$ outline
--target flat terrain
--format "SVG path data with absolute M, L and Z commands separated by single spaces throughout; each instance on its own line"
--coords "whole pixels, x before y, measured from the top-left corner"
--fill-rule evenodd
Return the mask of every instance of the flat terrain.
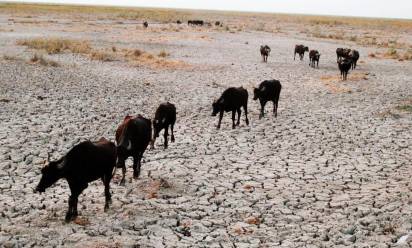
M 257 247 L 411 247 L 412 214 L 412 114 L 412 67 L 411 58 L 412 30 L 410 21 L 398 22 L 339 18 L 335 21 L 305 17 L 207 12 L 180 13 L 153 17 L 129 16 L 123 13 L 114 15 L 103 12 L 40 10 L 33 8 L 12 9 L 0 4 L 0 246 L 13 247 Z M 99 181 L 90 184 L 79 199 L 80 216 L 72 224 L 63 223 L 70 191 L 65 180 L 61 180 L 41 195 L 33 193 L 49 151 L 55 160 L 63 155 L 74 145 L 87 139 L 96 140 L 103 136 L 113 141 L 117 126 L 127 114 L 141 114 L 152 119 L 156 107 L 166 100 L 177 105 L 178 119 L 175 128 L 176 141 L 165 151 L 162 146 L 163 138 L 157 140 L 155 149 L 146 151 L 143 161 L 141 178 L 132 181 L 131 161 L 128 161 L 127 182 L 125 187 L 119 186 L 121 174 L 119 170 L 112 182 L 113 203 L 108 213 L 103 211 L 104 203 L 103 184 Z M 217 117 L 211 117 L 211 104 L 228 86 L 243 86 L 249 91 L 249 126 L 245 125 L 243 114 L 240 127 L 232 131 L 229 112 L 225 115 L 221 129 L 216 131 Z M 278 117 L 274 119 L 271 102 L 266 107 L 266 116 L 259 121 L 259 104 L 252 100 L 254 87 L 265 79 L 279 79 L 283 86 L 280 98 Z M 335 51 L 338 46 L 358 49 L 361 56 L 357 70 L 351 71 L 346 82 L 340 81 Z M 303 61 L 293 60 L 294 44 L 304 44 L 321 52 L 319 69 L 309 67 L 307 53 Z M 210 27 L 193 27 L 175 24 L 174 16 L 185 22 L 196 14 L 214 24 Z M 69 44 L 58 51 L 36 49 L 34 43 L 63 41 Z M 262 63 L 258 48 L 263 44 L 269 45 L 273 49 L 267 64 Z M 149 19 L 149 28 L 143 29 L 141 22 Z M 222 27 L 214 26 L 216 20 L 224 22 Z

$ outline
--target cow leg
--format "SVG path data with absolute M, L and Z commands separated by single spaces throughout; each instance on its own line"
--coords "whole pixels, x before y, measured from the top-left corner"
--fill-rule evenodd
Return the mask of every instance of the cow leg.
M 223 113 L 225 112 L 221 111 L 220 111 L 219 115 L 219 119 L 217 127 L 217 129 L 220 129 L 221 125 L 222 117 L 223 119 Z
M 125 180 L 126 168 L 125 164 L 123 164 L 122 169 L 122 178 L 120 182 L 120 185 L 123 186 L 125 185 Z
M 174 131 L 174 124 L 171 124 L 171 128 L 170 126 L 171 130 L 171 142 L 175 142 Z
M 264 110 L 266 103 L 267 102 L 262 100 L 260 101 L 261 107 L 261 111 L 260 112 L 259 119 L 263 118 L 264 116 Z
M 294 59 L 295 61 L 296 52 L 294 54 Z
M 276 118 L 277 116 L 277 101 L 275 101 L 277 100 L 273 101 L 273 113 L 275 116 Z
M 137 156 L 134 156 L 134 160 L 133 167 L 134 172 L 133 176 L 136 180 L 139 177 L 140 173 L 141 165 L 141 161 L 143 154 L 143 152 L 138 152 Z
M 246 104 L 242 107 L 244 108 L 245 116 L 246 119 L 245 120 L 246 124 L 249 125 L 248 115 L 246 114 L 248 114 L 247 109 L 247 104 Z
M 236 112 L 234 109 L 232 112 L 232 129 L 235 129 L 235 116 Z
M 164 131 L 164 148 L 166 149 L 168 146 L 168 127 L 166 127 Z
M 237 112 L 238 116 L 236 125 L 239 126 L 240 124 L 241 109 L 240 106 L 237 110 Z
M 110 188 L 111 172 L 107 173 L 103 176 L 103 181 L 105 189 L 105 202 L 104 211 L 106 212 L 109 208 L 109 206 L 112 202 L 111 197 Z
M 70 222 L 72 220 L 73 212 L 73 197 L 74 196 L 70 195 L 68 201 L 68 211 L 66 213 L 65 220 L 66 222 Z

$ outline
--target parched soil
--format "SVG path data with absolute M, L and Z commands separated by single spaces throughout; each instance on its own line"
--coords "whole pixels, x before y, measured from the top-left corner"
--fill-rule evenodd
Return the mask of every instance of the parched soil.
M 309 247 L 407 247 L 412 245 L 409 235 L 412 228 L 412 163 L 411 134 L 412 62 L 367 57 L 377 48 L 359 46 L 347 41 L 310 38 L 298 33 L 273 33 L 250 30 L 229 32 L 214 28 L 193 28 L 183 24 L 154 24 L 144 29 L 137 23 L 96 20 L 78 22 L 67 17 L 43 24 L 44 17 L 32 17 L 30 23 L 14 22 L 12 14 L 1 13 L 0 21 L 0 245 L 10 247 Z M 70 191 L 63 179 L 40 195 L 32 192 L 40 178 L 40 170 L 46 161 L 48 151 L 55 160 L 63 155 L 74 145 L 85 140 L 103 137 L 113 140 L 116 128 L 126 114 L 141 114 L 152 119 L 156 107 L 166 100 L 177 105 L 178 119 L 175 128 L 176 141 L 166 150 L 162 148 L 163 137 L 157 140 L 155 149 L 145 152 L 140 179 L 132 180 L 131 160 L 128 164 L 126 187 L 120 186 L 120 170 L 110 184 L 114 202 L 108 212 L 103 212 L 104 202 L 103 186 L 100 181 L 92 182 L 79 199 L 80 215 L 76 221 L 66 224 L 64 218 Z M 243 86 L 249 91 L 249 127 L 245 124 L 243 114 L 240 126 L 232 131 L 229 112 L 225 115 L 221 129 L 216 131 L 217 117 L 211 117 L 211 104 L 228 86 Z M 18 45 L 20 40 L 41 37 L 55 37 L 89 42 L 94 49 L 102 49 L 110 54 L 110 60 L 92 60 L 89 54 L 72 53 L 68 51 L 52 54 Z M 259 104 L 253 100 L 253 87 L 267 79 L 278 79 L 283 84 L 277 119 L 272 114 L 272 103 L 266 105 L 266 116 L 259 121 Z M 358 49 L 362 56 L 357 69 L 348 75 L 348 81 L 340 81 L 336 61 L 335 48 L 347 46 Z M 307 53 L 303 61 L 293 60 L 293 46 L 301 43 L 321 52 L 319 70 L 309 67 Z M 139 59 L 131 62 L 118 54 L 124 49 L 139 49 L 153 55 L 158 63 Z M 58 67 L 29 62 L 34 53 L 41 53 L 44 58 L 56 62 Z M 258 47 L 266 43 L 273 49 L 267 64 L 262 63 Z M 163 59 L 157 56 L 161 51 L 166 51 Z

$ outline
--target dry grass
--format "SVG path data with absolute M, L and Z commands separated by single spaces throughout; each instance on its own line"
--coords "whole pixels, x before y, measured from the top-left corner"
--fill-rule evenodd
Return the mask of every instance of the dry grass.
M 115 57 L 113 53 L 107 52 L 103 50 L 94 50 L 90 53 L 90 57 L 92 60 L 96 60 L 104 62 L 114 61 L 115 59 Z
M 28 39 L 16 41 L 18 45 L 26 46 L 32 49 L 45 50 L 49 54 L 54 54 L 61 53 L 67 50 L 73 53 L 86 54 L 90 52 L 91 48 L 90 44 L 86 41 L 79 41 L 66 39 L 54 38 L 36 38 L 32 39 Z
M 58 63 L 52 60 L 46 59 L 43 55 L 35 53 L 31 58 L 30 57 L 29 63 L 34 64 L 39 64 L 44 66 L 48 66 L 57 67 L 60 65 Z
M 170 56 L 170 53 L 167 52 L 163 50 L 158 54 L 158 57 L 160 57 L 164 58 Z
M 370 53 L 367 55 L 371 58 L 388 59 L 395 59 L 401 61 L 407 60 L 406 61 L 412 60 L 412 49 L 402 50 L 404 51 L 393 48 L 389 48 L 388 50 L 384 52 L 380 52 Z
M 320 77 L 321 80 L 328 90 L 332 93 L 352 93 L 352 91 L 349 87 L 344 85 L 344 83 L 341 78 L 340 75 L 326 75 Z M 348 74 L 347 81 L 344 82 L 355 82 L 368 80 L 368 73 L 353 72 Z
M 153 69 L 182 69 L 190 67 L 189 65 L 181 61 L 168 60 L 168 59 L 163 58 L 168 56 L 166 52 L 166 54 L 161 53 L 157 56 L 138 49 L 133 50 L 127 49 L 122 49 L 123 57 L 131 64 L 135 66 L 148 66 Z

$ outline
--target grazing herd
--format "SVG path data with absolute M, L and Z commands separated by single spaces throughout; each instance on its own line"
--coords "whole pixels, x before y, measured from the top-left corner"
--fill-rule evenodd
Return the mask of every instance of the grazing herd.
M 336 52 L 337 58 L 338 67 L 340 71 L 342 80 L 347 80 L 347 76 L 350 69 L 355 70 L 357 65 L 357 62 L 360 56 L 358 50 L 352 50 L 348 48 L 337 48 Z M 315 67 L 319 68 L 319 64 L 320 56 L 321 55 L 318 50 L 311 50 L 309 51 L 309 47 L 302 45 L 295 45 L 294 54 L 294 61 L 298 53 L 300 60 L 303 60 L 305 52 L 309 52 L 309 66 L 315 68 Z M 267 63 L 268 56 L 270 55 L 271 50 L 268 45 L 262 45 L 260 48 L 260 53 L 264 62 Z
M 116 145 L 103 137 L 98 142 L 85 141 L 77 144 L 65 155 L 56 161 L 51 161 L 48 155 L 48 165 L 41 169 L 41 179 L 34 192 L 43 192 L 57 181 L 62 178 L 67 180 L 71 193 L 68 202 L 69 207 L 65 218 L 66 222 L 74 220 L 78 215 L 77 207 L 79 195 L 87 188 L 90 182 L 101 179 L 104 185 L 105 203 L 104 208 L 105 212 L 111 203 L 110 182 L 118 167 L 122 169 L 122 177 L 119 185 L 124 185 L 126 180 L 126 161 L 129 157 L 133 157 L 133 176 L 136 180 L 140 176 L 142 156 L 149 145 L 153 150 L 156 139 L 163 129 L 164 149 L 168 148 L 169 127 L 171 134 L 171 142 L 175 142 L 174 127 L 176 120 L 176 108 L 174 104 L 167 102 L 159 105 L 155 113 L 153 121 L 140 115 L 134 116 L 127 115 L 118 127 L 115 134 Z M 249 125 L 248 112 L 248 91 L 242 87 L 230 87 L 225 90 L 219 98 L 212 103 L 212 116 L 219 114 L 217 129 L 220 128 L 224 112 L 232 112 L 232 129 L 240 125 L 240 118 L 243 108 L 246 125 Z M 273 102 L 273 115 L 277 117 L 279 99 L 282 86 L 278 80 L 266 80 L 260 83 L 258 87 L 253 89 L 253 100 L 260 100 L 260 109 L 259 120 L 265 116 L 265 106 L 269 101 Z M 359 56 L 359 51 L 339 47 L 336 51 L 338 67 L 343 80 L 347 80 L 347 75 L 350 69 L 355 69 Z M 320 52 L 316 50 L 311 50 L 305 45 L 296 45 L 294 52 L 294 61 L 297 53 L 302 61 L 305 53 L 309 52 L 310 67 L 319 67 Z M 266 62 L 271 51 L 270 46 L 264 45 L 260 47 L 260 52 L 264 62 Z M 203 20 L 189 20 L 188 25 L 204 25 Z M 147 27 L 149 23 L 145 22 L 143 26 Z M 222 25 L 219 21 L 214 25 Z

